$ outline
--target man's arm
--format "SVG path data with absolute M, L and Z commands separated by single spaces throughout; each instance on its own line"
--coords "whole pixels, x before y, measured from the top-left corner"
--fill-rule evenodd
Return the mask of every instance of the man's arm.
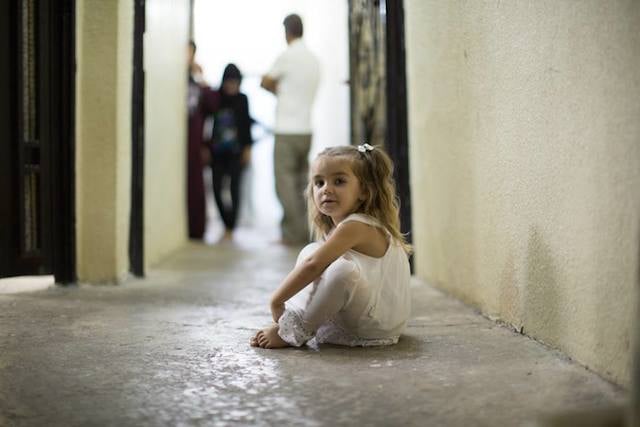
M 265 74 L 262 78 L 261 83 L 261 87 L 274 94 L 275 95 L 276 93 L 278 81 L 272 78 Z

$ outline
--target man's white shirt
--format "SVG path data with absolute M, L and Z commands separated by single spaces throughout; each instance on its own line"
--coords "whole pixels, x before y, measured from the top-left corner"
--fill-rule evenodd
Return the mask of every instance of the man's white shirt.
M 320 65 L 318 59 L 306 46 L 302 39 L 298 38 L 292 41 L 284 52 L 278 57 L 266 76 L 278 81 L 276 90 L 277 100 L 275 127 L 275 132 L 281 134 L 311 134 L 311 111 L 319 83 L 320 75 Z

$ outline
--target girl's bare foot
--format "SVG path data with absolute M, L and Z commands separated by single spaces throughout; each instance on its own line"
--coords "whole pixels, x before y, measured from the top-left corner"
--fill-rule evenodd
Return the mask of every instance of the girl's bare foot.
M 279 326 L 276 324 L 272 326 L 259 331 L 256 334 L 250 341 L 251 346 L 265 348 L 269 349 L 280 348 L 291 346 L 287 342 L 282 339 L 278 334 Z

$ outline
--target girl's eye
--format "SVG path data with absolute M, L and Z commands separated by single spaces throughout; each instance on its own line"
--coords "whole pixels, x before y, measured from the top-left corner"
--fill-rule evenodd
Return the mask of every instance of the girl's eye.
M 345 183 L 345 180 L 341 178 L 339 178 L 335 180 L 335 184 L 338 185 Z
M 320 180 L 316 180 L 314 184 L 317 187 L 322 187 L 324 184 L 324 182 Z

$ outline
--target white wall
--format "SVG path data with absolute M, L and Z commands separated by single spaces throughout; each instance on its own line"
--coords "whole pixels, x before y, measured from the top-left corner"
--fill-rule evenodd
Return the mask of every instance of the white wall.
M 523 329 L 526 333 L 557 348 L 615 382 L 629 385 L 631 357 L 630 347 L 634 325 L 640 229 L 640 39 L 640 3 L 631 1 L 487 1 L 483 2 L 408 0 L 405 7 L 414 234 L 418 275 L 496 317 Z
M 76 217 L 78 281 L 82 282 L 101 283 L 115 283 L 126 277 L 128 269 L 128 251 L 131 161 L 131 75 L 133 16 L 133 7 L 126 2 L 105 2 L 94 0 L 81 0 L 76 3 L 77 28 L 76 120 Z
M 189 37 L 189 0 L 146 0 L 146 32 L 144 42 L 145 92 L 145 133 L 144 218 L 145 264 L 153 264 L 185 242 L 187 238 L 186 202 L 187 98 L 187 49 Z
M 133 3 L 126 1 L 79 0 L 76 4 L 77 27 L 76 126 L 76 202 L 77 266 L 79 281 L 93 283 L 118 283 L 127 277 L 129 268 L 128 252 L 131 187 L 131 126 L 133 43 Z M 145 120 L 145 264 L 151 264 L 186 242 L 186 99 L 186 48 L 188 43 L 189 1 L 146 0 L 147 19 L 144 51 L 146 79 Z

